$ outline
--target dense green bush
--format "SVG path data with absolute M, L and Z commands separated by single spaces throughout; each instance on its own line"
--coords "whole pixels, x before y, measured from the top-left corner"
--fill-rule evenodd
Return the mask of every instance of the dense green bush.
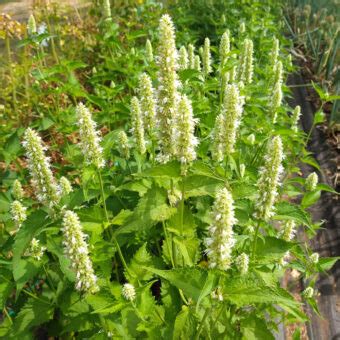
M 11 119 L 1 138 L 4 142 L 1 154 L 5 167 L 2 173 L 2 185 L 6 190 L 0 193 L 2 233 L 1 238 L 0 287 L 3 316 L 0 333 L 3 338 L 28 338 L 53 336 L 82 339 L 133 338 L 193 339 L 208 338 L 243 339 L 272 339 L 279 323 L 304 322 L 307 318 L 303 310 L 303 303 L 308 303 L 317 311 L 314 288 L 318 272 L 328 270 L 336 260 L 313 255 L 307 244 L 298 241 L 294 234 L 301 229 L 311 238 L 322 223 L 312 221 L 307 209 L 317 201 L 322 190 L 333 191 L 313 174 L 306 179 L 300 177 L 299 163 L 303 162 L 319 167 L 304 147 L 308 138 L 298 128 L 299 108 L 289 108 L 283 98 L 291 93 L 284 83 L 288 72 L 293 70 L 290 58 L 280 44 L 287 44 L 280 34 L 280 9 L 275 1 L 211 1 L 180 2 L 167 8 L 174 21 L 159 4 L 150 1 L 135 7 L 116 6 L 111 12 L 106 1 L 99 19 L 94 9 L 85 26 L 89 30 L 72 37 L 62 33 L 62 22 L 55 13 L 47 33 L 37 34 L 32 16 L 26 38 L 19 43 L 29 54 L 28 62 L 15 68 L 28 71 L 28 83 L 17 84 L 27 89 L 26 96 L 12 97 L 5 104 L 4 118 Z M 280 285 L 281 277 L 293 269 L 306 285 L 299 301 Z

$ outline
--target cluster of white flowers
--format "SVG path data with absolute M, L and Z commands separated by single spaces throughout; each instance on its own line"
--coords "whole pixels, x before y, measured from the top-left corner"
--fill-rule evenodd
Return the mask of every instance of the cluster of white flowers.
M 154 57 L 153 56 L 153 50 L 152 45 L 149 39 L 147 39 L 145 47 L 146 51 L 146 59 L 148 62 L 152 62 Z
M 273 41 L 272 51 L 271 52 L 270 57 L 272 65 L 276 65 L 278 61 L 279 53 L 279 40 L 276 38 L 274 38 Z
M 238 75 L 239 81 L 243 81 L 245 84 L 249 84 L 252 82 L 253 76 L 253 44 L 252 40 L 248 39 L 245 39 L 243 45 L 239 66 L 239 73 Z
M 78 216 L 73 211 L 67 210 L 64 215 L 63 220 L 63 243 L 65 247 L 65 254 L 69 257 L 72 267 L 76 273 L 76 289 L 84 293 L 94 293 L 98 291 L 97 278 L 94 273 L 91 260 L 89 257 L 88 246 L 85 240 L 86 236 L 83 232 Z
M 290 220 L 286 222 L 282 231 L 281 232 L 280 236 L 283 240 L 287 241 L 291 241 L 295 236 L 296 230 L 296 225 L 294 221 L 292 220 Z
M 229 52 L 230 52 L 230 31 L 228 30 L 226 30 L 222 36 L 220 44 L 219 51 L 221 67 L 223 68 L 227 60 Z
M 83 103 L 79 103 L 76 108 L 76 112 L 78 117 L 79 132 L 81 149 L 84 155 L 86 162 L 93 165 L 98 168 L 104 167 L 105 163 L 103 157 L 103 151 L 100 145 L 100 140 L 99 133 L 96 129 L 96 124 L 93 120 L 91 114 L 89 110 Z
M 156 111 L 156 106 L 154 90 L 152 86 L 152 82 L 150 77 L 144 72 L 139 79 L 139 84 L 138 95 L 139 93 L 141 112 L 142 110 L 143 126 L 151 137 L 153 135 L 153 131 L 155 127 Z
M 188 68 L 191 69 L 195 69 L 195 47 L 191 44 L 189 44 L 188 47 Z
M 26 155 L 28 159 L 28 166 L 32 179 L 32 183 L 35 190 L 38 201 L 51 207 L 55 206 L 60 201 L 60 192 L 55 179 L 51 170 L 49 157 L 45 157 L 45 150 L 47 150 L 46 146 L 44 146 L 40 136 L 32 129 L 29 128 L 25 131 L 23 145 L 26 151 Z
M 274 205 L 277 195 L 278 195 L 277 190 L 280 183 L 280 177 L 283 171 L 282 163 L 283 157 L 283 148 L 281 139 L 278 135 L 272 139 L 272 140 L 268 147 L 264 166 L 260 170 L 260 177 L 258 181 L 259 198 L 256 203 L 256 211 L 257 209 L 256 217 L 263 220 L 267 221 L 273 216 L 274 212 Z
M 198 55 L 196 55 L 194 59 L 194 68 L 195 70 L 200 72 L 201 70 L 201 63 L 200 56 Z
M 305 181 L 305 187 L 307 191 L 313 191 L 315 190 L 318 183 L 318 175 L 314 172 L 309 175 L 308 176 Z
M 158 89 L 158 119 L 159 127 L 160 153 L 158 156 L 158 160 L 162 162 L 168 162 L 175 153 L 174 146 L 174 140 L 173 136 L 174 130 L 173 124 L 177 111 L 177 107 L 180 97 L 178 91 L 180 84 L 176 71 L 178 66 L 177 61 L 178 56 L 175 41 L 175 29 L 171 18 L 168 14 L 164 14 L 160 19 L 159 32 L 159 41 L 157 63 L 159 68 L 158 75 L 159 86 Z
M 104 0 L 103 3 L 103 13 L 104 19 L 108 21 L 112 19 L 111 16 L 111 9 L 110 0 Z
M 291 119 L 292 125 L 292 130 L 295 132 L 299 131 L 298 130 L 298 124 L 301 114 L 301 108 L 300 106 L 296 106 L 294 110 Z
M 22 223 L 26 220 L 27 216 L 26 212 L 27 208 L 23 206 L 21 202 L 17 200 L 16 200 L 11 203 L 11 210 L 10 210 L 12 218 L 14 222 L 16 227 L 19 228 L 21 227 Z
M 278 61 L 274 67 L 274 83 L 273 87 L 272 92 L 270 95 L 271 100 L 270 101 L 270 115 L 271 113 L 273 119 L 273 123 L 275 123 L 277 118 L 277 112 L 278 110 L 281 105 L 283 96 L 282 91 L 282 80 L 283 66 L 281 61 Z
M 241 275 L 245 275 L 248 271 L 249 263 L 249 257 L 247 254 L 243 253 L 236 258 L 236 265 L 238 269 L 241 274 Z
M 176 157 L 184 166 L 196 159 L 196 153 L 195 149 L 198 144 L 198 139 L 194 135 L 195 125 L 198 121 L 193 116 L 192 108 L 191 103 L 187 96 L 183 95 L 179 103 L 178 108 L 178 112 L 176 122 L 176 133 L 175 137 L 176 143 Z
M 37 30 L 35 18 L 33 14 L 31 14 L 28 20 L 27 29 L 28 35 L 31 36 L 37 33 Z
M 61 191 L 61 195 L 64 196 L 68 195 L 73 190 L 72 187 L 71 183 L 69 181 L 66 177 L 62 176 L 59 181 L 60 191 Z
M 128 138 L 126 134 L 122 129 L 118 134 L 118 148 L 121 155 L 121 156 L 127 160 L 130 158 L 130 153 L 128 141 Z
M 312 287 L 308 287 L 302 292 L 302 296 L 306 298 L 312 298 L 314 295 L 314 289 Z
M 234 204 L 233 199 L 229 191 L 225 187 L 217 192 L 213 208 L 213 221 L 209 228 L 209 236 L 206 240 L 207 247 L 206 251 L 209 261 L 209 266 L 212 268 L 217 268 L 222 270 L 226 270 L 230 267 L 231 261 L 231 255 L 232 249 L 235 243 L 233 228 L 234 224 L 237 222 L 234 215 Z
M 122 294 L 126 300 L 130 301 L 134 301 L 136 297 L 136 293 L 135 289 L 133 285 L 129 283 L 125 283 L 122 288 Z
M 184 70 L 188 68 L 189 64 L 188 53 L 185 47 L 186 46 L 182 46 L 179 51 L 179 53 L 178 66 L 179 70 Z
M 20 200 L 22 199 L 24 195 L 24 191 L 21 184 L 19 180 L 15 180 L 13 184 L 12 193 L 15 199 Z
M 170 189 L 172 190 L 168 190 L 168 199 L 171 206 L 175 206 L 178 202 L 182 200 L 182 192 L 179 190 L 175 188 Z
M 222 161 L 227 154 L 233 153 L 236 141 L 236 137 L 242 114 L 244 101 L 242 97 L 239 93 L 238 87 L 234 84 L 229 84 L 231 85 L 227 85 L 224 97 L 223 105 L 222 109 L 222 113 L 218 115 L 216 119 L 213 137 L 214 138 L 212 151 L 213 157 L 216 161 Z
M 205 38 L 204 42 L 203 53 L 202 60 L 203 58 L 203 73 L 206 77 L 207 76 L 212 72 L 211 61 L 210 42 L 209 38 Z
M 134 135 L 136 142 L 138 152 L 142 155 L 146 152 L 144 133 L 144 128 L 142 115 L 141 110 L 140 103 L 137 97 L 133 97 L 131 101 L 131 103 L 132 127 L 133 125 L 132 131 Z
M 34 238 L 33 238 L 30 244 L 30 246 L 26 253 L 25 254 L 26 256 L 30 256 L 37 260 L 38 261 L 40 261 L 46 249 L 46 247 L 40 245 L 40 241 L 38 239 Z

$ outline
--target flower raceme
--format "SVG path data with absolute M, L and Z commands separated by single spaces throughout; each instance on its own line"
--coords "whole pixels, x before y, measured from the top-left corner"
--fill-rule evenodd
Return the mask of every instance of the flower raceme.
M 76 284 L 75 288 L 82 293 L 96 293 L 99 289 L 97 285 L 97 279 L 94 273 L 91 260 L 89 256 L 88 246 L 85 240 L 86 236 L 83 232 L 78 216 L 73 211 L 67 210 L 64 215 L 63 220 L 63 244 L 65 248 L 65 254 L 69 257 L 72 267 L 75 271 L 76 275 Z
M 149 39 L 147 39 L 145 47 L 146 53 L 146 59 L 149 63 L 153 61 L 154 57 L 153 56 L 153 50 L 152 45 Z
M 305 187 L 307 191 L 313 191 L 315 190 L 318 183 L 318 175 L 314 172 L 312 172 L 306 179 L 305 183 Z
M 217 116 L 215 123 L 213 138 L 214 138 L 213 145 L 213 158 L 217 161 L 223 161 L 226 155 L 233 153 L 235 148 L 236 139 L 238 128 L 239 127 L 243 109 L 243 99 L 239 92 L 237 85 L 232 84 L 226 86 L 226 90 L 224 96 L 224 100 L 221 114 Z
M 123 286 L 122 290 L 122 294 L 126 300 L 130 301 L 134 301 L 136 297 L 136 293 L 135 289 L 133 285 L 129 283 L 125 283 Z
M 182 46 L 179 51 L 179 53 L 178 66 L 179 70 L 183 70 L 187 69 L 189 64 L 188 53 L 185 47 L 186 46 Z
M 159 68 L 158 75 L 159 86 L 158 89 L 158 120 L 159 128 L 160 150 L 159 161 L 164 162 L 169 161 L 174 154 L 173 139 L 173 122 L 176 114 L 179 97 L 178 88 L 180 85 L 176 71 L 178 66 L 177 61 L 178 56 L 175 41 L 175 30 L 172 20 L 169 15 L 165 14 L 160 18 L 159 31 L 159 41 L 157 61 L 158 67 Z
M 203 73 L 206 77 L 207 76 L 212 72 L 211 61 L 210 42 L 209 38 L 205 38 L 204 42 L 203 53 L 202 60 L 203 58 Z
M 20 200 L 24 197 L 24 192 L 21 184 L 19 180 L 15 180 L 13 184 L 13 186 L 12 193 L 15 199 Z
M 130 158 L 130 153 L 128 141 L 128 138 L 126 134 L 122 129 L 121 131 L 119 131 L 118 135 L 119 151 L 121 156 L 127 160 Z
M 278 194 L 277 190 L 280 184 L 280 178 L 283 171 L 282 163 L 283 157 L 283 150 L 281 138 L 277 136 L 272 139 L 267 149 L 267 153 L 265 157 L 265 162 L 264 166 L 260 170 L 260 177 L 258 181 L 259 198 L 256 203 L 256 216 L 258 219 L 267 221 L 273 216 L 274 212 L 274 205 L 276 198 Z
M 133 125 L 132 131 L 134 135 L 136 141 L 137 149 L 140 154 L 144 154 L 146 151 L 144 133 L 144 129 L 142 116 L 141 109 L 139 101 L 137 97 L 133 97 L 131 101 L 131 103 L 132 127 Z
M 195 69 L 195 47 L 191 44 L 189 44 L 188 47 L 188 68 L 191 69 Z
M 229 52 L 230 52 L 230 32 L 228 29 L 222 36 L 219 49 L 220 59 L 221 67 L 223 67 L 227 60 Z
M 103 151 L 100 145 L 101 139 L 97 130 L 96 132 L 96 124 L 93 120 L 91 114 L 89 110 L 83 103 L 79 103 L 76 108 L 76 112 L 78 117 L 78 121 L 80 140 L 80 145 L 87 164 L 91 164 L 98 168 L 104 167 L 105 163 L 103 157 Z
M 243 47 L 240 61 L 239 66 L 239 73 L 238 75 L 239 81 L 243 81 L 245 84 L 249 84 L 252 82 L 253 74 L 253 41 L 249 39 L 245 39 L 243 45 Z
M 149 136 L 153 136 L 153 131 L 155 127 L 156 111 L 156 106 L 154 90 L 152 86 L 152 82 L 150 77 L 144 72 L 139 79 L 139 87 L 138 92 L 140 100 L 140 105 L 142 113 L 143 123 L 144 128 L 148 132 Z
M 38 201 L 51 207 L 57 205 L 60 199 L 60 191 L 51 170 L 50 159 L 45 154 L 47 147 L 43 145 L 43 143 L 39 135 L 35 131 L 28 127 L 24 135 L 23 145 L 25 149 L 28 162 L 28 167 L 32 178 L 32 182 Z
M 209 266 L 212 268 L 217 268 L 223 270 L 229 269 L 231 262 L 231 255 L 232 249 L 235 243 L 233 228 L 234 224 L 237 222 L 234 215 L 234 201 L 228 189 L 224 188 L 217 191 L 213 209 L 213 221 L 209 228 L 208 232 L 209 236 L 206 240 L 207 247 L 206 251 L 209 261 Z
M 73 189 L 71 184 L 67 178 L 63 176 L 63 177 L 60 178 L 59 183 L 60 187 L 61 195 L 68 195 Z
M 186 165 L 196 159 L 196 153 L 195 148 L 198 144 L 198 139 L 194 135 L 195 125 L 197 121 L 193 116 L 192 108 L 191 103 L 187 96 L 183 95 L 179 103 L 178 108 L 178 113 L 176 121 L 177 125 L 176 130 L 176 139 L 177 143 L 176 148 L 176 155 L 178 159 L 182 164 L 182 165 Z
M 17 200 L 16 200 L 11 203 L 11 210 L 10 210 L 12 218 L 17 228 L 20 228 L 23 222 L 26 220 L 27 216 L 26 212 L 27 208 L 23 206 L 21 202 Z

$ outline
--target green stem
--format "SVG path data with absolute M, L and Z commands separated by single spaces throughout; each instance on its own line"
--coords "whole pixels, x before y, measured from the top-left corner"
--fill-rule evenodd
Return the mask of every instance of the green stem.
M 254 261 L 256 250 L 257 242 L 259 229 L 260 227 L 260 221 L 258 221 L 255 231 L 253 245 L 252 254 L 252 258 Z
M 165 223 L 166 222 L 162 221 L 163 230 L 168 250 L 171 263 L 173 268 L 175 268 L 175 266 L 172 252 L 170 247 L 169 238 L 166 228 Z
M 184 222 L 184 211 L 185 205 L 184 207 L 185 193 L 185 181 L 184 183 L 185 176 L 182 176 L 182 180 L 181 195 L 181 236 L 183 236 Z
M 201 332 L 203 328 L 205 321 L 207 318 L 211 310 L 211 308 L 207 308 L 203 317 L 198 330 L 195 336 L 194 340 L 198 340 Z
M 97 172 L 100 184 L 101 193 L 102 197 L 102 201 L 105 213 L 105 216 L 108 223 L 109 223 L 109 219 L 107 210 L 105 196 L 103 184 L 101 173 L 99 169 L 97 169 Z
M 13 325 L 13 321 L 11 317 L 8 312 L 6 307 L 4 307 L 4 312 L 6 316 L 7 316 L 10 321 L 11 325 Z
M 123 255 L 121 249 L 117 240 L 115 236 L 114 235 L 112 239 L 116 247 L 120 258 L 125 269 L 129 276 L 133 276 L 132 275 L 127 265 Z
M 44 303 L 48 305 L 49 305 L 51 304 L 46 301 L 42 299 L 41 299 L 35 295 L 28 291 L 24 289 L 22 291 L 33 298 Z
M 48 273 L 44 264 L 43 263 L 43 268 L 46 275 L 47 280 L 49 283 L 51 287 L 55 294 L 56 295 L 57 293 L 52 281 Z

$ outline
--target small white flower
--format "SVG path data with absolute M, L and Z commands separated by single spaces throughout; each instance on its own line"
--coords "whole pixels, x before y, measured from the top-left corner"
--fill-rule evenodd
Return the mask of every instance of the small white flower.
M 203 53 L 203 73 L 206 77 L 207 76 L 212 72 L 211 61 L 210 42 L 209 38 L 205 38 L 204 42 Z
M 136 293 L 135 289 L 133 285 L 129 283 L 125 283 L 123 286 L 122 291 L 122 293 L 125 299 L 129 301 L 134 301 L 136 297 Z

